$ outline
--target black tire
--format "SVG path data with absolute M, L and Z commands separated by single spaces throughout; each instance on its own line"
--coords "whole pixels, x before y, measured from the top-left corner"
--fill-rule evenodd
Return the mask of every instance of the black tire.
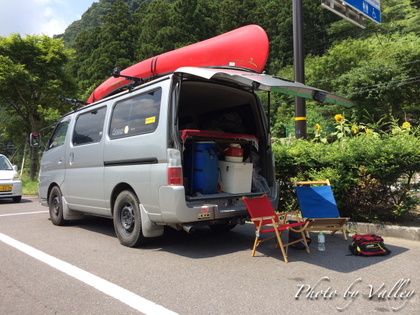
M 221 233 L 230 231 L 231 230 L 237 225 L 235 224 L 230 224 L 232 225 L 224 224 L 217 224 L 213 225 L 209 225 L 209 226 L 212 231 Z
M 15 203 L 19 203 L 21 200 L 22 196 L 16 196 L 18 197 L 13 197 L 13 202 Z
M 142 234 L 141 215 L 138 198 L 132 191 L 127 190 L 120 193 L 117 198 L 114 206 L 113 219 L 115 232 L 121 244 L 128 247 L 135 247 L 145 243 L 146 239 Z
M 50 194 L 48 203 L 49 207 L 50 216 L 51 220 L 54 225 L 61 226 L 66 225 L 68 221 L 64 219 L 63 214 L 62 194 L 60 188 L 56 186 L 54 186 L 51 191 Z

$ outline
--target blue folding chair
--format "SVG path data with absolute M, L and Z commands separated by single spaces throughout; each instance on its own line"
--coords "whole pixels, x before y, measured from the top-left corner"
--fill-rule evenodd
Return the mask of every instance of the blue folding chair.
M 309 223 L 306 233 L 309 234 L 308 231 L 331 231 L 331 235 L 335 234 L 338 230 L 342 232 L 344 240 L 348 240 L 345 229 L 345 225 L 350 218 L 345 218 L 340 216 L 329 180 L 323 181 L 295 181 L 295 187 L 296 193 L 302 217 L 306 219 Z

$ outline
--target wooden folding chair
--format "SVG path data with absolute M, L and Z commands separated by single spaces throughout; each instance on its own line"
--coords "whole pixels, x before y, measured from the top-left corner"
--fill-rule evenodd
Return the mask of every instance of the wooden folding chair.
M 250 199 L 243 197 L 243 200 L 251 217 L 251 221 L 253 222 L 256 229 L 256 235 L 251 255 L 254 258 L 256 247 L 261 243 L 273 239 L 277 240 L 276 248 L 279 246 L 285 262 L 288 262 L 287 254 L 284 248 L 290 245 L 298 242 L 302 242 L 305 244 L 307 253 L 310 253 L 305 234 L 304 232 L 309 223 L 301 222 L 299 216 L 298 211 L 277 214 L 274 210 L 268 198 L 265 195 L 261 197 Z M 281 239 L 282 232 L 289 230 L 301 233 L 302 237 L 303 238 L 284 244 Z M 296 223 L 286 224 L 287 215 L 290 215 L 295 214 Z M 275 233 L 274 236 L 261 240 L 259 236 L 263 233 Z M 300 227 L 300 229 L 293 229 L 296 227 Z
M 295 181 L 295 188 L 300 209 L 302 214 L 302 218 L 305 218 L 309 224 L 308 228 L 306 230 L 307 235 L 309 235 L 309 231 L 331 231 L 331 235 L 335 234 L 338 230 L 342 232 L 344 240 L 347 240 L 345 225 L 350 218 L 340 216 L 329 180 L 328 179 L 324 181 Z

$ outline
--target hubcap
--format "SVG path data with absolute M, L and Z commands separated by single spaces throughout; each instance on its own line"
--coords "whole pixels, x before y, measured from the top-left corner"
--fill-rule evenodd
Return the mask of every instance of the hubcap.
M 55 196 L 54 200 L 53 201 L 53 210 L 56 215 L 58 215 L 59 211 L 60 204 L 60 200 L 59 200 L 58 196 Z
M 129 234 L 133 231 L 135 216 L 134 218 L 134 214 L 132 206 L 128 205 L 126 205 L 122 208 L 121 213 L 121 223 L 123 228 L 127 234 Z

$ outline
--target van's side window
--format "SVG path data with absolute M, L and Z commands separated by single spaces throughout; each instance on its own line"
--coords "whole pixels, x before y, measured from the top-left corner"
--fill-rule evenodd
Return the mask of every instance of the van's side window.
M 83 144 L 99 142 L 101 140 L 103 133 L 103 129 L 106 112 L 106 107 L 102 107 L 104 108 L 96 109 L 87 113 L 80 115 L 77 119 L 73 136 L 73 145 L 79 145 Z
M 147 133 L 155 131 L 158 125 L 160 109 L 161 97 L 162 93 L 160 89 L 122 101 L 116 104 L 113 111 L 110 128 L 110 138 L 113 139 L 130 136 Z
M 49 140 L 47 145 L 46 150 L 50 150 L 51 149 L 60 146 L 64 144 L 67 131 L 69 123 L 69 120 L 62 122 L 58 124 L 54 130 L 52 135 Z

